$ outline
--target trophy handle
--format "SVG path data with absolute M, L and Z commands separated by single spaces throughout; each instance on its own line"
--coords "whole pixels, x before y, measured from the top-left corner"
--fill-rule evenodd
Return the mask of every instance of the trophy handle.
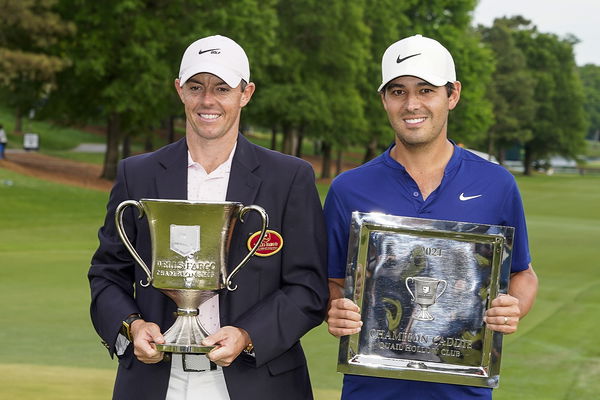
M 132 245 L 127 235 L 123 226 L 123 219 L 122 221 L 124 210 L 129 206 L 135 206 L 139 212 L 138 218 L 142 218 L 144 215 L 144 210 L 140 202 L 133 200 L 127 200 L 120 203 L 117 208 L 115 214 L 115 222 L 118 234 L 127 249 L 147 274 L 147 282 L 145 285 L 141 280 L 139 284 L 143 287 L 148 287 L 152 281 L 151 273 L 149 269 Z
M 407 277 L 405 281 L 405 286 L 406 284 L 407 289 L 409 292 L 413 301 L 415 301 L 415 297 L 409 286 L 409 281 L 414 281 L 414 278 L 412 277 Z
M 249 260 L 255 253 L 258 249 L 262 242 L 266 234 L 268 223 L 268 216 L 266 212 L 262 207 L 255 205 L 250 205 L 242 208 L 239 213 L 239 218 L 242 223 L 244 222 L 244 216 L 247 212 L 252 210 L 257 212 L 261 215 L 262 223 L 261 234 L 258 240 L 254 246 L 250 251 L 226 278 L 226 286 L 229 291 L 233 291 L 237 289 L 237 284 L 233 288 L 231 280 L 234 276 Z
M 440 298 L 438 297 L 442 297 L 441 296 L 445 291 L 447 287 L 447 281 L 442 279 L 439 281 L 442 282 L 444 285 L 444 287 L 440 293 L 436 296 L 436 300 Z

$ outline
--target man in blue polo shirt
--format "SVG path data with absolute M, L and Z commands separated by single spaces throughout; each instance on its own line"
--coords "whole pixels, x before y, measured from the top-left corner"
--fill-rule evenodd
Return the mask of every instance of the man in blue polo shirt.
M 362 324 L 357 304 L 343 297 L 343 291 L 351 213 L 355 211 L 378 212 L 403 216 L 510 226 L 515 228 L 509 294 L 494 299 L 485 315 L 485 322 L 490 329 L 507 334 L 515 332 L 520 321 L 532 307 L 537 291 L 537 278 L 531 264 L 525 219 L 520 194 L 513 176 L 501 166 L 489 162 L 455 145 L 447 136 L 448 112 L 455 108 L 460 98 L 461 83 L 457 81 L 452 56 L 440 43 L 417 34 L 394 43 L 384 53 L 382 61 L 382 83 L 379 89 L 383 105 L 395 134 L 395 141 L 382 155 L 357 168 L 342 174 L 333 181 L 325 203 L 325 213 L 328 230 L 330 305 L 327 320 L 330 333 L 337 337 L 358 333 Z M 368 398 L 403 400 L 448 399 L 492 399 L 491 389 L 468 386 L 350 375 L 345 375 L 342 396 L 343 400 L 360 400 Z

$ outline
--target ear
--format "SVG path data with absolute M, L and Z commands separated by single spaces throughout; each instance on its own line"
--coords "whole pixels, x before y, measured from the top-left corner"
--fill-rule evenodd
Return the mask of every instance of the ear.
M 250 81 L 246 86 L 242 94 L 240 101 L 240 106 L 243 107 L 249 102 L 256 88 L 254 83 Z
M 183 95 L 183 90 L 181 86 L 180 87 L 180 82 L 179 78 L 176 78 L 174 82 L 174 85 L 177 92 L 181 101 L 184 102 Z
M 448 99 L 449 103 L 449 110 L 453 110 L 457 105 L 460 99 L 461 88 L 461 84 L 459 81 L 455 81 L 454 83 L 453 81 L 454 87 L 454 89 Z

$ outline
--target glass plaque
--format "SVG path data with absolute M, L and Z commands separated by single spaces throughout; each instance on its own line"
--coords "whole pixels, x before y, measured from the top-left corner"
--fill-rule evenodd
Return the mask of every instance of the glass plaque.
M 488 329 L 483 321 L 484 314 L 492 299 L 507 291 L 510 272 L 511 253 L 514 231 L 512 227 L 404 217 L 373 213 L 354 212 L 352 216 L 344 296 L 351 299 L 360 307 L 363 325 L 360 333 L 341 338 L 337 371 L 350 374 L 488 387 L 498 387 L 502 340 L 502 334 Z

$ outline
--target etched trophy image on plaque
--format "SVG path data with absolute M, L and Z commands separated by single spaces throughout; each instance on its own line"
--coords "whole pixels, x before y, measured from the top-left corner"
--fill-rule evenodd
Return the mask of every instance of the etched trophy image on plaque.
M 177 200 L 141 199 L 140 201 L 130 200 L 123 201 L 116 209 L 115 220 L 118 233 L 125 246 L 147 275 L 147 282 L 138 282 L 144 288 L 151 284 L 173 300 L 177 306 L 177 317 L 173 325 L 164 334 L 165 344 L 155 344 L 158 351 L 178 353 L 208 353 L 215 346 L 204 346 L 200 343 L 208 334 L 200 323 L 198 307 L 220 290 L 226 288 L 231 291 L 236 290 L 237 286 L 232 284 L 232 278 L 245 265 L 258 249 L 266 233 L 268 222 L 268 216 L 263 208 L 255 205 L 245 206 L 237 202 L 206 202 Z M 244 215 L 250 211 L 255 211 L 260 215 L 262 223 L 259 237 L 256 243 L 246 256 L 228 273 L 227 266 L 229 247 L 234 227 L 238 219 L 244 223 Z M 149 225 L 152 251 L 152 270 L 139 255 L 128 238 L 123 225 L 123 214 L 130 205 L 138 209 L 139 218 L 146 216 Z
M 428 277 L 406 277 L 405 284 L 407 289 L 411 295 L 413 301 L 421 307 L 416 313 L 414 317 L 417 320 L 425 321 L 434 320 L 434 318 L 428 311 L 429 306 L 433 305 L 436 301 L 444 292 L 447 286 L 447 281 Z M 415 289 L 414 293 L 410 288 L 409 281 L 415 281 Z M 442 289 L 438 292 L 438 284 L 443 283 Z
M 337 371 L 352 374 L 487 387 L 498 387 L 502 342 L 502 334 L 489 330 L 483 321 L 484 313 L 493 299 L 508 290 L 512 245 L 514 228 L 501 226 L 395 216 L 378 213 L 366 213 L 354 212 L 351 221 L 345 288 L 345 296 L 360 306 L 363 325 L 359 333 L 341 338 Z

